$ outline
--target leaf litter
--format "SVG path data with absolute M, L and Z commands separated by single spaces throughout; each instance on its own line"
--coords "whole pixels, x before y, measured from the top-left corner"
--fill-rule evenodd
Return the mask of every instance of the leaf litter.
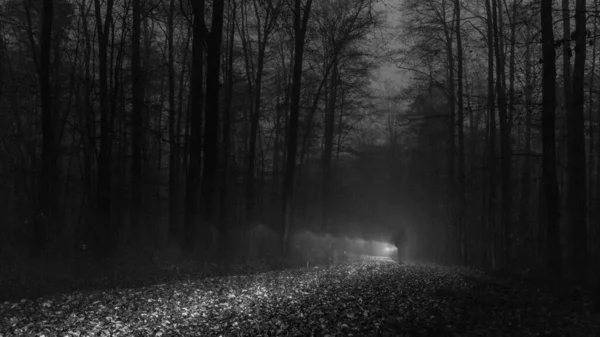
M 0 303 L 0 336 L 259 336 L 589 336 L 600 335 L 599 319 L 581 309 L 581 298 L 558 296 L 527 284 L 498 281 L 474 269 L 420 264 L 398 264 L 388 259 L 364 258 L 357 261 L 329 266 L 273 271 L 254 274 L 180 280 L 139 288 L 106 290 L 86 292 L 78 291 L 56 296 Z

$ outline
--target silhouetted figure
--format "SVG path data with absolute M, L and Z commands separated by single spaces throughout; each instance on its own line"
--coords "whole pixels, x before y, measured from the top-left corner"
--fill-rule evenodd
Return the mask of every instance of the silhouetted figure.
M 396 257 L 395 257 L 398 262 L 402 262 L 405 258 L 406 250 L 407 236 L 407 232 L 405 228 L 404 227 L 400 227 L 393 239 L 393 243 L 396 247 L 397 248 L 396 253 Z

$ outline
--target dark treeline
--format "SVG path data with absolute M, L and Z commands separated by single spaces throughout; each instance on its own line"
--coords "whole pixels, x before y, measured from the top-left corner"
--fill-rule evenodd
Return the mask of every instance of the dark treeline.
M 405 1 L 401 8 L 404 46 L 396 60 L 400 67 L 414 71 L 412 85 L 398 98 L 410 102 L 406 117 L 411 123 L 403 127 L 418 138 L 418 145 L 413 147 L 409 167 L 419 168 L 412 180 L 425 185 L 421 199 L 440 238 L 429 243 L 446 247 L 447 252 L 426 248 L 428 252 L 453 256 L 454 261 L 503 269 L 528 269 L 582 281 L 591 276 L 598 261 L 599 189 L 599 100 L 596 76 L 596 59 L 597 19 L 589 14 L 597 12 L 597 3 L 562 1 L 457 1 Z
M 373 109 L 371 79 L 378 55 L 370 50 L 378 32 L 384 25 L 385 16 L 374 0 L 346 1 L 176 1 L 172 0 L 1 1 L 0 26 L 2 145 L 2 231 L 9 233 L 1 251 L 8 256 L 68 256 L 84 246 L 99 256 L 117 256 L 134 252 L 152 253 L 173 245 L 192 255 L 214 258 L 247 253 L 244 242 L 259 224 L 278 235 L 272 247 L 288 251 L 290 232 L 301 229 L 325 232 L 341 231 L 361 237 L 363 224 L 345 225 L 360 216 L 371 217 L 379 212 L 364 204 L 361 196 L 378 194 L 374 191 L 359 193 L 361 177 L 371 175 L 371 171 L 361 171 L 353 164 L 365 162 L 360 136 L 371 124 L 363 122 Z M 357 193 L 336 201 L 344 189 Z M 340 170 L 350 170 L 341 180 L 335 178 Z
M 600 188 L 600 92 L 596 79 L 597 2 L 496 0 L 475 1 L 279 0 L 56 0 L 34 1 L 1 0 L 0 5 L 0 196 L 2 200 L 0 252 L 4 257 L 70 256 L 85 246 L 101 257 L 143 252 L 149 257 L 172 245 L 190 255 L 211 259 L 253 255 L 249 242 L 267 227 L 273 251 L 291 252 L 290 235 L 299 230 L 391 241 L 401 227 L 408 231 L 410 256 L 447 263 L 457 263 L 509 270 L 533 270 L 577 280 L 592 278 L 599 260 Z M 381 66 L 392 61 L 395 70 L 386 76 L 401 77 L 403 88 L 373 85 Z

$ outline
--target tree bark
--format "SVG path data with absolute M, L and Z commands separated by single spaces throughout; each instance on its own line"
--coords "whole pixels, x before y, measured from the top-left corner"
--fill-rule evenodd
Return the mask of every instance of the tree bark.
M 516 100 L 515 94 L 516 52 L 517 26 L 517 2 L 513 2 L 510 19 L 510 48 L 509 71 L 509 91 L 508 110 L 505 106 L 506 121 L 505 140 L 506 164 L 508 172 L 508 177 L 506 177 L 508 185 L 508 189 L 507 194 L 513 194 L 512 175 L 513 166 L 512 161 L 512 130 L 513 126 Z M 504 211 L 506 215 L 506 225 L 504 226 L 505 256 L 505 260 L 508 267 L 512 265 L 513 251 L 514 247 L 512 236 L 512 229 L 510 214 L 512 209 L 510 201 L 514 200 L 512 197 L 507 199 L 507 205 Z
M 211 30 L 206 41 L 207 49 L 206 97 L 206 106 L 204 120 L 204 142 L 203 146 L 204 154 L 204 169 L 202 179 L 202 197 L 204 217 L 206 221 L 207 231 L 203 234 L 207 235 L 205 243 L 207 248 L 214 252 L 216 245 L 215 239 L 218 227 L 214 222 L 218 203 L 216 202 L 219 137 L 219 120 L 220 114 L 219 103 L 220 79 L 221 45 L 223 32 L 224 0 L 213 0 Z
M 558 189 L 556 169 L 555 119 L 556 87 L 556 76 L 555 59 L 552 5 L 552 1 L 541 1 L 541 19 L 543 62 L 542 86 L 543 100 L 542 123 L 542 145 L 543 149 L 542 168 L 542 178 L 544 187 L 546 232 L 547 238 L 546 253 L 547 271 L 556 279 L 560 279 L 562 272 L 562 258 L 559 227 L 558 194 Z
M 193 18 L 194 22 L 193 28 L 192 49 L 192 67 L 190 83 L 190 94 L 189 143 L 188 152 L 189 154 L 185 201 L 184 251 L 188 254 L 192 254 L 196 248 L 197 222 L 199 219 L 199 197 L 201 182 L 201 165 L 202 155 L 201 151 L 202 143 L 202 125 L 204 109 L 203 73 L 204 51 L 204 46 L 206 35 L 206 29 L 204 19 L 205 8 L 204 0 L 192 1 Z
M 219 212 L 219 222 L 221 226 L 221 237 L 220 248 L 223 253 L 229 252 L 229 244 L 228 191 L 229 161 L 231 142 L 232 103 L 233 91 L 233 67 L 235 35 L 235 24 L 237 9 L 237 4 L 236 0 L 229 0 L 229 16 L 228 20 L 229 24 L 228 30 L 227 53 L 227 62 L 225 66 L 226 78 L 225 96 L 224 119 L 222 123 L 222 145 L 220 171 Z
M 520 201 L 519 222 L 520 227 L 524 229 L 530 227 L 531 187 L 531 157 L 532 153 L 531 138 L 532 125 L 533 103 L 532 63 L 531 47 L 531 43 L 527 43 L 525 47 L 525 93 L 525 134 L 524 143 L 525 157 L 523 163 L 522 172 L 521 197 Z M 529 26 L 527 32 L 528 39 L 530 37 Z M 535 247 L 535 253 L 539 250 Z
M 110 27 L 113 25 L 112 19 L 112 15 L 114 0 L 107 0 L 106 5 L 106 12 L 102 12 L 100 0 L 95 0 L 95 11 L 98 40 L 99 93 L 100 117 L 100 146 L 98 154 L 97 199 L 96 200 L 98 214 L 96 218 L 96 232 L 100 233 L 96 238 L 94 249 L 107 255 L 112 251 L 112 243 L 113 229 L 110 219 L 111 209 L 111 187 L 112 183 L 111 170 L 111 143 L 112 126 L 110 112 L 110 103 L 112 99 L 109 92 L 108 49 Z M 102 17 L 105 18 L 103 24 Z
M 594 174 L 594 154 L 595 139 L 593 127 L 590 124 L 590 130 L 589 134 L 588 147 L 589 158 L 587 163 L 588 169 L 587 178 L 588 176 L 588 195 L 587 197 L 588 205 L 587 209 L 588 213 L 587 223 L 588 229 L 588 241 L 590 245 L 590 250 L 588 253 L 592 257 L 593 247 L 593 232 L 592 225 L 594 218 L 594 207 L 593 203 L 596 196 L 594 186 L 596 186 L 596 178 Z M 588 101 L 588 120 L 592 122 L 593 118 L 595 90 L 595 78 L 593 75 L 590 79 L 590 87 Z M 591 74 L 595 74 L 596 68 L 597 51 L 595 42 L 592 45 Z M 596 36 L 598 33 L 597 18 L 593 18 L 593 27 L 592 36 Z M 594 10 L 597 11 L 598 5 L 598 1 L 594 0 L 593 5 Z
M 289 123 L 288 128 L 286 165 L 284 174 L 282 224 L 279 235 L 280 239 L 281 253 L 286 256 L 288 252 L 288 247 L 289 233 L 292 226 L 293 218 L 294 188 L 294 182 L 296 165 L 297 149 L 298 128 L 300 107 L 300 101 L 303 59 L 306 32 L 312 3 L 312 0 L 307 1 L 302 11 L 301 0 L 295 0 L 294 3 L 294 66 L 293 68 Z
M 464 142 L 464 113 L 463 90 L 463 53 L 461 27 L 461 15 L 460 0 L 455 0 L 455 11 L 457 54 L 457 112 L 458 134 L 458 176 L 459 194 L 458 221 L 460 256 L 461 262 L 466 263 L 466 243 L 465 239 L 466 233 L 466 168 Z
M 322 187 L 321 223 L 324 230 L 328 230 L 330 226 L 328 217 L 329 213 L 331 187 L 331 173 L 332 169 L 331 165 L 332 161 L 333 149 L 334 132 L 335 116 L 337 96 L 337 89 L 338 65 L 337 56 L 333 56 L 335 57 L 331 76 L 328 107 L 325 118 L 324 135 L 324 146 L 322 162 Z
M 131 214 L 130 244 L 141 239 L 141 230 L 140 226 L 141 220 L 142 194 L 142 154 L 143 128 L 144 116 L 143 112 L 144 98 L 144 88 L 140 54 L 141 36 L 141 7 L 140 0 L 133 0 L 132 9 L 133 23 L 131 41 L 132 45 L 131 68 L 132 92 L 131 142 L 132 152 L 131 177 L 132 177 L 131 206 Z
M 282 2 L 278 1 L 274 7 L 267 7 L 263 26 L 259 19 L 257 32 L 258 38 L 258 52 L 253 90 L 253 105 L 251 109 L 249 144 L 248 151 L 248 159 L 246 169 L 246 210 L 247 222 L 251 224 L 255 219 L 255 177 L 256 155 L 256 145 L 260 119 L 262 86 L 262 82 L 264 71 L 265 56 L 268 44 L 268 41 L 278 19 Z M 260 19 L 260 13 L 256 1 L 253 1 L 256 17 Z
M 488 135 L 489 139 L 488 152 L 489 185 L 488 216 L 487 240 L 489 244 L 489 252 L 492 266 L 495 268 L 497 263 L 495 233 L 496 223 L 496 199 L 497 195 L 496 188 L 496 178 L 497 174 L 496 163 L 496 117 L 495 106 L 496 102 L 495 98 L 494 77 L 494 45 L 493 22 L 490 0 L 486 0 L 487 32 L 488 54 Z
M 492 8 L 494 39 L 494 50 L 496 61 L 496 88 L 498 104 L 500 131 L 500 169 L 501 191 L 500 233 L 495 232 L 494 236 L 498 244 L 496 247 L 498 251 L 501 266 L 506 267 L 507 258 L 507 248 L 508 242 L 506 233 L 510 233 L 510 203 L 511 199 L 510 190 L 510 172 L 511 168 L 510 151 L 510 131 L 508 127 L 508 119 L 506 105 L 506 98 L 504 82 L 504 71 L 505 65 L 503 51 L 501 16 L 502 16 L 501 6 L 497 0 L 492 0 Z
M 56 180 L 58 157 L 57 144 L 55 128 L 55 111 L 53 111 L 53 101 L 51 91 L 50 68 L 51 48 L 54 10 L 54 0 L 43 1 L 41 20 L 40 55 L 38 69 L 38 78 L 40 89 L 42 116 L 42 154 L 41 167 L 38 184 L 38 202 L 34 222 L 33 240 L 31 252 L 33 257 L 40 257 L 46 248 L 46 233 L 52 228 L 55 215 L 55 201 L 57 197 Z
M 570 60 L 572 55 L 571 44 L 571 31 L 570 26 L 571 22 L 569 4 L 571 0 L 562 0 L 562 10 L 563 32 L 562 48 L 563 56 L 562 54 L 563 64 L 563 85 L 565 105 L 565 113 L 567 117 L 570 113 L 573 103 L 571 64 Z
M 449 258 L 455 258 L 456 247 L 451 244 L 455 239 L 454 235 L 457 231 L 458 226 L 456 204 L 454 203 L 456 190 L 456 138 L 455 134 L 456 122 L 456 109 L 455 74 L 455 63 L 453 47 L 450 24 L 446 20 L 446 6 L 447 2 L 444 0 L 442 4 L 443 31 L 444 32 L 447 62 L 447 81 L 448 103 L 448 134 L 446 158 L 447 172 L 447 196 L 448 204 L 447 215 L 450 220 L 450 225 L 447 229 L 450 240 L 446 240 L 447 245 L 446 249 Z
M 180 131 L 176 124 L 177 110 L 175 102 L 175 87 L 174 28 L 175 4 L 175 0 L 169 0 L 167 24 L 168 72 L 168 93 L 169 115 L 168 119 L 169 137 L 169 232 L 169 236 L 171 240 L 178 241 L 180 236 L 179 217 L 179 168 L 180 161 L 179 156 L 179 141 L 178 132 Z
M 583 281 L 585 275 L 587 262 L 586 193 L 586 160 L 584 126 L 585 76 L 586 41 L 587 34 L 586 25 L 586 0 L 577 0 L 575 12 L 576 27 L 575 34 L 575 61 L 573 75 L 573 102 L 572 110 L 567 116 L 568 166 L 567 212 L 569 219 L 569 225 L 571 236 L 570 240 L 571 246 L 571 265 L 574 269 L 576 280 Z

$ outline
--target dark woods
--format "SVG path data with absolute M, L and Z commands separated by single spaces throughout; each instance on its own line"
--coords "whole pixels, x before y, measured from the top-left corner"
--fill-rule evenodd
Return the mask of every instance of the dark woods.
M 0 254 L 6 261 L 39 256 L 59 259 L 79 254 L 83 248 L 102 258 L 140 254 L 150 260 L 169 248 L 207 260 L 228 260 L 265 254 L 293 255 L 295 232 L 302 231 L 407 243 L 407 254 L 415 258 L 516 271 L 531 271 L 556 278 L 583 281 L 598 278 L 600 206 L 600 99 L 596 74 L 597 3 L 587 1 L 428 1 L 256 0 L 177 1 L 173 0 L 2 0 L 0 10 L 0 196 L 2 200 Z
M 416 71 L 415 83 L 401 97 L 414 100 L 408 111 L 415 117 L 409 128 L 420 122 L 419 145 L 410 160 L 412 164 L 427 172 L 429 188 L 427 207 L 437 203 L 439 212 L 430 211 L 432 221 L 452 239 L 449 253 L 455 261 L 513 271 L 518 270 L 553 276 L 553 280 L 593 280 L 598 271 L 598 192 L 599 109 L 596 82 L 596 19 L 585 14 L 595 11 L 597 4 L 588 2 L 516 1 L 506 2 L 490 0 L 480 3 L 451 1 L 433 2 L 409 1 L 403 5 L 404 41 L 408 41 L 401 55 L 400 68 Z M 432 158 L 439 158 L 433 165 Z
M 3 189 L 6 239 L 2 252 L 8 256 L 61 256 L 76 254 L 83 248 L 102 258 L 140 252 L 150 258 L 163 248 L 175 246 L 191 256 L 223 258 L 246 254 L 252 235 L 264 236 L 258 224 L 278 235 L 270 244 L 273 250 L 289 251 L 290 231 L 303 228 L 326 233 L 356 214 L 334 215 L 334 206 L 333 158 L 349 157 L 343 148 L 353 145 L 372 106 L 369 84 L 376 57 L 365 44 L 384 23 L 382 11 L 370 0 L 350 4 L 340 1 L 315 3 L 299 1 L 94 1 L 3 1 L 0 24 L 3 134 Z M 358 197 L 343 202 L 359 203 Z M 355 224 L 356 235 L 363 235 Z

